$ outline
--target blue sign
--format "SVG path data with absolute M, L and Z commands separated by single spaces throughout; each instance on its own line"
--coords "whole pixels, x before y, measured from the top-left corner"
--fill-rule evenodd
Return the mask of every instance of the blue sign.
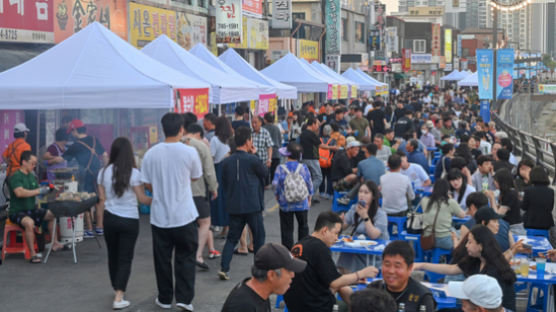
M 493 85 L 492 87 L 493 71 L 493 51 L 490 49 L 477 49 L 476 52 L 477 63 L 478 77 L 479 99 L 492 100 Z
M 497 100 L 511 99 L 513 92 L 513 79 L 514 53 L 514 49 L 501 49 L 497 51 L 497 71 L 496 76 L 497 92 Z
M 490 101 L 488 100 L 481 100 L 480 103 L 480 115 L 484 122 L 487 123 L 490 121 Z

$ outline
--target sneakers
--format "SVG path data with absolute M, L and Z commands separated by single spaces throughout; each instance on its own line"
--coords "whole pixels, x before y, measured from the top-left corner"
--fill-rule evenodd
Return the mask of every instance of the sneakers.
M 345 196 L 344 197 L 337 199 L 338 204 L 340 204 L 346 206 L 348 205 L 350 201 L 351 201 L 349 197 Z
M 88 238 L 92 238 L 96 237 L 95 233 L 93 231 L 89 230 L 85 230 L 83 236 L 86 240 Z
M 130 304 L 130 302 L 122 299 L 121 301 L 114 301 L 113 303 L 113 307 L 111 307 L 115 310 L 123 309 L 129 306 Z
M 230 279 L 229 272 L 227 272 L 219 271 L 218 274 L 218 278 L 219 276 L 220 280 L 228 280 Z
M 193 306 L 192 304 L 176 303 L 176 307 L 180 308 L 183 311 L 193 312 Z
M 103 229 L 104 228 L 95 228 L 94 232 L 95 230 L 95 232 L 98 236 L 102 236 L 104 232 Z
M 172 305 L 170 304 L 165 304 L 161 303 L 158 299 L 158 297 L 156 297 L 155 300 L 155 304 L 161 308 L 166 309 L 171 309 L 172 307 Z
M 208 258 L 210 259 L 214 259 L 220 257 L 221 257 L 221 253 L 219 251 L 215 250 L 211 250 L 210 252 L 209 250 L 209 254 Z

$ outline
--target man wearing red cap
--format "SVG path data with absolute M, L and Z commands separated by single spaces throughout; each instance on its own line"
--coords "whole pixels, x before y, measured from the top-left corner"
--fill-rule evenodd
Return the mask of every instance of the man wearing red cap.
M 74 119 L 69 124 L 67 130 L 75 139 L 74 143 L 64 153 L 62 157 L 68 161 L 75 159 L 79 166 L 79 182 L 78 187 L 80 192 L 96 192 L 96 179 L 99 171 L 107 161 L 108 156 L 100 142 L 96 137 L 87 135 L 84 123 L 78 119 Z M 97 235 L 103 235 L 103 211 L 97 205 L 96 210 L 96 226 L 95 231 Z M 84 232 L 84 238 L 90 238 L 94 236 L 90 213 L 86 211 L 86 221 L 88 230 Z

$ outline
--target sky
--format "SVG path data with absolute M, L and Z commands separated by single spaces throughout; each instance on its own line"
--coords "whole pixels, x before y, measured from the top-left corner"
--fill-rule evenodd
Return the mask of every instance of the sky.
M 390 15 L 391 12 L 397 12 L 398 8 L 398 0 L 381 0 L 381 2 L 386 4 L 386 7 L 387 15 Z

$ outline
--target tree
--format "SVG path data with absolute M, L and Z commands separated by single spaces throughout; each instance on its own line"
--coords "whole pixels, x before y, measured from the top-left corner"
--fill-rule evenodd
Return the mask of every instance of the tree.
M 547 54 L 544 54 L 542 57 L 542 62 L 546 67 L 550 68 L 551 72 L 554 72 L 554 70 L 556 67 L 556 61 L 552 58 L 553 57 Z

